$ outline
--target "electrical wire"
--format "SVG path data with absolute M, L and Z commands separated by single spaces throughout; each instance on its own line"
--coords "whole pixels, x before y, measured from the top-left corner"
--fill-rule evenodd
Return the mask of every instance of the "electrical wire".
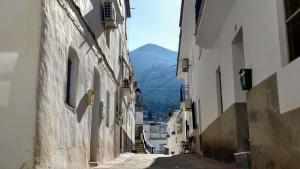
M 173 70 L 167 73 L 154 78 L 143 81 L 137 83 L 141 84 L 145 83 L 159 79 L 166 76 L 167 75 L 172 74 L 170 73 L 175 73 Z
M 170 71 L 164 74 L 157 77 L 154 77 L 154 78 L 139 82 L 137 83 L 141 84 L 146 83 L 150 81 L 156 80 L 161 78 L 172 73 L 174 73 L 174 70 Z M 170 67 L 170 69 L 175 67 L 176 66 L 178 65 L 174 65 Z
M 144 93 L 143 97 L 147 96 L 158 89 L 167 84 L 170 82 L 172 82 L 170 81 L 176 78 L 176 76 L 173 77 L 167 80 L 155 88 L 151 90 L 145 94 Z

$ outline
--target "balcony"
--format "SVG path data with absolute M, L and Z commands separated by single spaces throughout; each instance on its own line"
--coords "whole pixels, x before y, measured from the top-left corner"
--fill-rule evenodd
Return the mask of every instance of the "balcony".
M 128 67 L 126 66 L 124 66 L 123 69 L 123 75 L 122 88 L 122 92 L 123 96 L 131 96 L 131 94 L 133 90 L 132 74 Z
M 150 135 L 150 139 L 152 140 L 159 139 L 157 140 L 162 139 L 166 139 L 168 134 L 169 133 L 152 133 L 151 131 Z
M 185 109 L 191 109 L 191 103 L 189 97 L 190 99 L 189 94 L 189 86 L 187 85 L 182 85 L 180 89 L 180 94 L 181 104 L 180 108 Z
M 209 49 L 213 48 L 221 30 L 224 22 L 234 1 L 235 0 L 196 0 L 195 8 L 196 16 L 196 33 L 195 31 L 196 37 L 196 42 L 199 46 L 204 48 Z
M 181 102 L 189 100 L 189 86 L 187 85 L 182 85 L 180 89 L 180 96 Z

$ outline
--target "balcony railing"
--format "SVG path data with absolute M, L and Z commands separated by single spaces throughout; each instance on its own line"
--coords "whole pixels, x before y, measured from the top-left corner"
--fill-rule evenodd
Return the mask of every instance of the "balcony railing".
M 130 87 L 130 83 L 129 79 L 125 79 L 127 78 L 123 79 L 123 87 L 125 88 L 129 88 Z
M 180 90 L 180 94 L 181 102 L 188 101 L 189 99 L 189 86 L 185 85 L 182 85 Z
M 169 133 L 152 133 L 151 131 L 150 135 L 150 139 L 166 139 L 168 134 Z
M 149 143 L 146 139 L 145 134 L 145 132 L 144 129 L 141 135 L 144 146 L 145 151 L 146 149 L 147 154 L 155 154 L 155 147 Z
M 127 66 L 124 66 L 123 69 L 123 76 L 122 87 L 125 88 L 129 88 L 133 87 L 134 83 L 133 85 L 132 74 L 131 72 Z

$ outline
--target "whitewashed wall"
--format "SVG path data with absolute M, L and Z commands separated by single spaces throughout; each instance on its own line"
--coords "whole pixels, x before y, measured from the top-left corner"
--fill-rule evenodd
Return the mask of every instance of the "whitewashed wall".
M 96 40 L 107 59 L 110 67 L 112 67 L 114 75 L 118 78 L 120 69 L 119 56 L 123 56 L 128 62 L 127 47 L 127 41 L 125 37 L 125 23 L 115 30 L 111 30 L 110 49 L 106 44 L 106 37 L 100 11 L 100 0 L 75 0 L 75 4 L 79 7 L 81 14 L 75 8 L 71 0 L 38 1 L 32 0 L 24 2 L 10 1 L 5 0 L 0 7 L 2 14 L 0 18 L 3 24 L 0 28 L 0 90 L 2 94 L 0 98 L 0 112 L 2 116 L 0 126 L 0 168 L 10 169 L 21 168 L 26 169 L 41 168 L 89 168 L 92 113 L 92 106 L 87 106 L 86 90 L 94 88 L 94 72 L 100 72 L 100 99 L 104 104 L 101 114 L 101 121 L 98 132 L 99 138 L 98 162 L 104 162 L 115 158 L 114 151 L 114 137 L 111 137 L 114 132 L 115 112 L 114 96 L 117 86 L 107 68 L 103 62 L 99 63 L 97 57 L 104 56 L 96 48 L 96 44 L 84 23 L 83 19 L 87 22 L 95 36 Z M 66 72 L 67 59 L 71 48 L 78 57 L 79 61 L 76 102 L 76 106 L 72 108 L 65 104 Z M 134 139 L 134 101 L 129 106 L 128 112 L 130 119 L 130 123 L 127 129 L 129 137 Z M 106 126 L 107 113 L 106 92 L 110 91 L 109 118 L 109 127 Z M 119 38 L 124 49 L 119 53 Z M 124 1 L 122 1 L 122 14 L 125 15 Z
M 243 36 L 245 63 L 245 67 L 253 69 L 253 86 L 258 84 L 267 77 L 278 71 L 287 64 L 287 55 L 285 29 L 283 13 L 283 2 L 266 0 L 264 1 L 254 0 L 252 1 L 233 1 L 227 16 L 222 27 L 221 32 L 217 32 L 219 35 L 213 49 L 204 49 L 200 60 L 198 59 L 199 55 L 198 49 L 194 45 L 194 38 L 190 38 L 195 33 L 191 31 L 194 27 L 194 11 L 192 9 L 193 15 L 183 11 L 183 19 L 193 21 L 193 23 L 188 23 L 188 21 L 183 21 L 184 25 L 182 30 L 184 31 L 180 49 L 183 49 L 179 57 L 189 56 L 192 69 L 190 70 L 189 75 L 186 79 L 191 84 L 192 97 L 194 101 L 201 100 L 201 116 L 198 118 L 201 119 L 201 131 L 205 130 L 209 124 L 210 124 L 219 116 L 217 108 L 216 75 L 216 69 L 221 66 L 223 98 L 223 108 L 225 112 L 233 103 L 245 101 L 245 98 L 235 93 L 237 87 L 241 87 L 234 83 L 234 75 L 238 73 L 233 71 L 233 62 L 232 43 L 239 30 L 243 30 Z M 185 2 L 184 10 L 188 9 L 187 5 L 192 5 L 192 2 Z M 187 37 L 190 42 L 186 42 Z M 189 26 L 190 29 L 184 28 Z M 186 50 L 189 46 L 190 50 Z
M 300 58 L 298 58 L 278 72 L 277 76 L 278 82 L 278 90 L 280 109 L 280 111 L 282 114 L 300 107 L 300 96 L 298 91 L 300 90 L 300 80 L 299 76 L 300 64 Z

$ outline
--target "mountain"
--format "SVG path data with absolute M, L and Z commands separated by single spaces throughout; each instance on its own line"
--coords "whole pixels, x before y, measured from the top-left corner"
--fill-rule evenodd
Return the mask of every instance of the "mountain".
M 167 49 L 153 44 L 147 44 L 139 48 L 130 52 L 130 59 L 133 66 L 135 72 L 134 76 L 138 83 L 138 87 L 142 90 L 145 107 L 150 112 L 150 116 L 158 118 L 160 117 L 166 119 L 168 110 L 179 108 L 180 96 L 180 87 L 183 83 L 183 81 L 176 78 L 176 71 L 177 53 L 173 51 Z

